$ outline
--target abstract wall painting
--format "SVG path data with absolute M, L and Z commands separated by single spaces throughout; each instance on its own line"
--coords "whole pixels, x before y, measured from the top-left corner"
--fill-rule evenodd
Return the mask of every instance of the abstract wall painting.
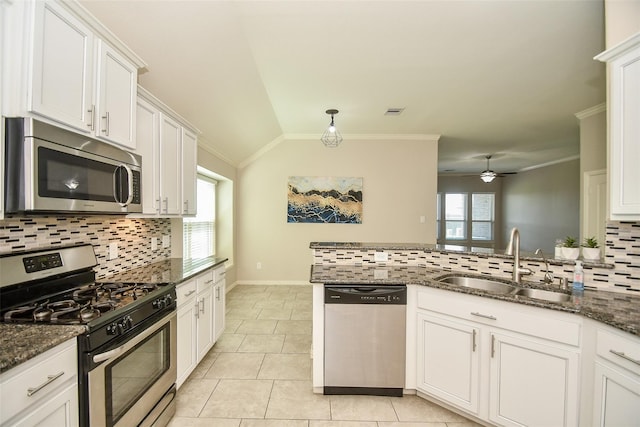
M 287 223 L 329 223 L 362 224 L 362 187 L 363 179 L 355 177 L 312 177 L 294 176 L 288 178 L 288 206 Z

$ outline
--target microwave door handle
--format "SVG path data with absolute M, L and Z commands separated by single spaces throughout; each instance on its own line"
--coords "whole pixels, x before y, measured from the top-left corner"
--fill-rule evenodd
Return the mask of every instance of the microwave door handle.
M 113 190 L 116 201 L 120 206 L 124 207 L 130 204 L 133 199 L 133 173 L 129 167 L 124 164 L 119 165 L 114 172 L 113 181 Z M 126 171 L 127 175 L 128 193 L 127 199 L 123 202 L 121 198 L 120 190 L 117 178 L 121 173 L 122 168 Z

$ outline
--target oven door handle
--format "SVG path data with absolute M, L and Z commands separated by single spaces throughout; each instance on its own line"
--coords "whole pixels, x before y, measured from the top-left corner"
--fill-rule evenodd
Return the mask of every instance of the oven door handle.
M 95 363 L 99 363 L 103 361 L 107 360 L 113 357 L 119 356 L 121 354 L 125 351 L 125 347 L 124 345 L 119 347 L 93 356 L 93 362 Z

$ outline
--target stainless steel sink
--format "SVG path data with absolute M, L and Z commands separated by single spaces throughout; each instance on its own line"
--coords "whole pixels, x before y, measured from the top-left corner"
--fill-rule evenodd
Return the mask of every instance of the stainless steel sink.
M 517 291 L 515 295 L 528 297 L 530 298 L 548 301 L 551 302 L 566 302 L 570 300 L 570 295 L 562 293 L 543 290 L 537 289 L 526 288 L 522 288 Z
M 452 275 L 436 279 L 440 282 L 483 291 L 494 294 L 518 296 L 558 303 L 570 301 L 570 295 L 563 293 L 531 288 L 525 288 L 510 284 L 486 278 Z
M 491 293 L 498 294 L 508 294 L 514 292 L 517 288 L 514 286 L 509 284 L 488 279 L 460 276 L 450 276 L 440 279 L 439 281 L 444 283 L 457 285 L 459 286 L 481 290 Z

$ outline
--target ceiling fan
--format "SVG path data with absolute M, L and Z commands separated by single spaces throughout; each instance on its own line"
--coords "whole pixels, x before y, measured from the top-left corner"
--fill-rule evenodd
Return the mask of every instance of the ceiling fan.
M 487 166 L 485 170 L 481 172 L 480 176 L 482 180 L 486 183 L 490 183 L 491 182 L 497 177 L 501 177 L 508 174 L 515 174 L 518 172 L 509 172 L 501 173 L 499 174 L 494 171 L 490 169 L 490 165 L 489 163 L 492 156 L 490 155 L 486 155 L 487 162 Z

